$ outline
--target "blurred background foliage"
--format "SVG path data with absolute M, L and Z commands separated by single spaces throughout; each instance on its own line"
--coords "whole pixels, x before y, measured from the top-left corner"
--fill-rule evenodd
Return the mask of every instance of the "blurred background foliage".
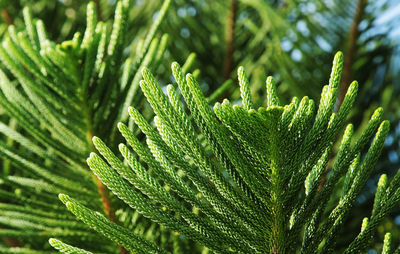
M 1 36 L 3 35 L 8 25 L 13 24 L 17 27 L 23 25 L 23 17 L 22 10 L 25 6 L 29 7 L 32 13 L 33 17 L 40 19 L 44 22 L 50 39 L 60 42 L 72 38 L 73 34 L 78 31 L 83 31 L 86 25 L 86 7 L 90 0 L 39 0 L 35 1 L 23 0 L 1 0 L 0 4 L 2 21 L 0 27 Z M 128 32 L 131 35 L 136 34 L 140 31 L 147 28 L 152 19 L 155 10 L 158 10 L 161 5 L 162 1 L 155 1 L 151 4 L 145 4 L 146 1 L 136 1 L 135 8 L 130 9 L 130 17 L 131 25 Z M 117 0 L 95 0 L 98 14 L 98 19 L 106 22 L 111 23 L 114 13 Z
M 395 0 L 255 0 L 175 0 L 160 28 L 164 32 L 170 34 L 170 42 L 165 55 L 165 60 L 157 70 L 158 76 L 164 84 L 171 82 L 169 67 L 173 59 L 183 64 L 191 52 L 196 52 L 195 66 L 200 72 L 199 80 L 206 94 L 210 95 L 226 81 L 232 78 L 233 84 L 220 97 L 229 97 L 234 100 L 240 98 L 235 79 L 237 67 L 243 65 L 252 83 L 252 93 L 258 107 L 265 105 L 264 88 L 266 75 L 273 75 L 278 83 L 278 89 L 285 103 L 293 96 L 301 97 L 306 95 L 318 101 L 321 89 L 328 81 L 331 62 L 336 51 L 341 50 L 345 55 L 345 64 L 341 92 L 345 91 L 352 80 L 357 80 L 360 85 L 359 95 L 350 120 L 356 127 L 361 126 L 366 122 L 373 109 L 380 105 L 385 109 L 385 116 L 391 123 L 391 131 L 386 141 L 386 147 L 376 167 L 376 174 L 368 183 L 363 195 L 359 197 L 355 213 L 360 219 L 352 218 L 345 229 L 347 233 L 359 231 L 361 220 L 372 205 L 372 198 L 379 175 L 383 173 L 393 174 L 394 170 L 400 168 L 400 107 L 399 103 L 400 81 L 400 3 Z M 17 27 L 23 23 L 22 10 L 23 6 L 30 6 L 33 16 L 43 20 L 50 38 L 58 42 L 71 38 L 76 31 L 83 32 L 86 22 L 85 12 L 88 1 L 66 0 L 0 0 L 0 36 L 4 36 L 8 25 L 13 24 Z M 130 11 L 126 38 L 143 38 L 143 36 L 132 36 L 146 32 L 154 19 L 162 3 L 158 0 L 136 0 L 134 7 Z M 393 213 L 393 220 L 389 220 L 380 228 L 377 242 L 382 242 L 384 233 L 390 230 L 393 234 L 393 241 L 395 245 L 399 244 L 400 234 L 400 208 Z M 111 21 L 115 8 L 115 0 L 96 0 L 100 20 Z M 125 53 L 134 55 L 141 44 L 141 40 L 131 42 Z

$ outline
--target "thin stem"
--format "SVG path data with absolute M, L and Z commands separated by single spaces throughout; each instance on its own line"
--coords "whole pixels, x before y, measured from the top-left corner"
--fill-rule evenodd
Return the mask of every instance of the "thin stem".
M 13 21 L 9 13 L 6 8 L 2 8 L 1 11 L 1 15 L 3 19 L 6 23 L 8 25 L 12 25 L 13 23 Z
M 102 202 L 104 210 L 109 219 L 114 222 L 116 221 L 115 216 L 111 208 L 110 200 L 109 199 L 107 193 L 106 188 L 102 182 L 94 175 L 93 176 L 94 178 L 98 189 L 98 193 L 99 193 L 102 199 Z M 91 128 L 90 119 L 91 118 L 87 116 L 88 126 L 87 137 L 87 141 L 91 147 L 90 151 L 95 152 L 96 151 L 92 143 L 93 134 Z
M 357 4 L 357 8 L 354 16 L 352 25 L 349 34 L 349 42 L 347 50 L 345 55 L 343 71 L 339 92 L 338 98 L 337 109 L 338 111 L 343 101 L 345 96 L 350 82 L 352 67 L 354 60 L 354 54 L 356 50 L 356 43 L 359 37 L 358 27 L 363 15 L 366 4 L 365 0 L 359 0 Z M 318 188 L 319 192 L 325 184 L 328 171 L 328 168 L 325 168 L 324 172 L 321 178 L 320 184 Z M 333 157 L 333 154 L 330 156 Z
M 99 0 L 94 0 L 95 6 L 96 4 L 97 13 L 97 17 L 98 21 L 101 21 L 102 20 L 101 9 L 101 5 Z
M 272 200 L 272 206 L 271 208 L 273 219 L 272 225 L 273 223 L 272 232 L 272 236 L 271 240 L 270 253 L 274 254 L 278 254 L 285 253 L 286 245 L 285 247 L 284 225 L 284 221 L 282 220 L 283 216 L 283 209 L 281 201 L 277 195 L 273 195 Z
M 11 161 L 7 159 L 6 159 L 4 160 L 3 161 L 3 176 L 6 177 L 10 174 Z M 17 121 L 15 118 L 11 118 L 9 122 L 9 127 L 15 130 L 16 130 L 18 122 Z M 14 139 L 11 137 L 7 137 L 7 146 L 12 147 L 14 143 Z
M 10 247 L 20 247 L 22 246 L 16 239 L 7 237 L 3 237 L 3 241 Z
M 115 215 L 115 214 L 112 208 L 110 200 L 108 196 L 107 189 L 103 183 L 94 175 L 93 176 L 95 181 L 98 189 L 98 193 L 99 193 L 101 197 L 104 210 L 110 221 L 115 222 L 117 221 Z M 92 126 L 92 122 L 91 113 L 88 107 L 83 103 L 83 108 L 85 109 L 87 125 L 88 130 L 87 133 L 87 141 L 89 145 L 92 152 L 96 151 L 92 142 L 93 135 Z M 118 246 L 121 254 L 129 254 L 129 252 L 122 246 Z M 82 98 L 86 97 L 87 96 L 83 95 Z M 82 100 L 83 102 L 87 100 Z
M 286 249 L 287 245 L 286 240 L 287 240 L 285 226 L 286 221 L 285 217 L 285 210 L 283 204 L 283 199 L 282 195 L 285 185 L 282 181 L 282 166 L 279 161 L 280 156 L 278 142 L 276 138 L 272 138 L 270 144 L 272 152 L 270 156 L 270 162 L 269 166 L 271 171 L 270 175 L 271 183 L 270 189 L 271 197 L 270 213 L 272 220 L 271 230 L 270 249 L 269 253 L 274 254 L 281 254 L 286 253 Z M 279 131 L 276 128 L 275 131 Z
M 353 21 L 349 35 L 349 41 L 345 56 L 344 63 L 343 73 L 341 82 L 340 87 L 338 100 L 338 108 L 340 108 L 345 96 L 347 90 L 350 83 L 351 74 L 352 70 L 352 66 L 354 62 L 354 54 L 358 48 L 356 44 L 359 37 L 359 32 L 358 28 L 363 15 L 366 4 L 366 0 L 359 0 L 357 4 L 357 8 L 354 16 Z
M 230 8 L 228 16 L 228 20 L 226 30 L 226 52 L 225 57 L 223 74 L 224 76 L 224 80 L 228 80 L 233 69 L 233 63 L 234 41 L 234 31 L 238 6 L 238 1 L 236 0 L 231 0 L 230 4 Z

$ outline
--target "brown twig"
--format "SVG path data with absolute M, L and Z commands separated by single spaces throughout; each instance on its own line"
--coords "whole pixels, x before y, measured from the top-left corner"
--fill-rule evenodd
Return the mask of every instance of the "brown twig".
M 108 196 L 107 190 L 104 184 L 94 175 L 93 176 L 97 185 L 98 191 L 101 197 L 104 210 L 109 220 L 115 223 L 117 221 L 115 215 L 114 211 L 112 209 L 110 200 Z M 95 149 L 91 141 L 93 137 L 93 135 L 90 129 L 87 133 L 87 138 L 93 152 Z M 120 250 L 121 254 L 129 254 L 129 250 L 128 252 L 123 246 L 118 246 Z
M 363 15 L 366 4 L 366 0 L 358 0 L 357 7 L 353 20 L 353 22 L 349 34 L 348 43 L 348 47 L 345 53 L 344 65 L 342 78 L 339 91 L 338 104 L 339 109 L 343 101 L 348 88 L 351 77 L 352 71 L 352 66 L 354 62 L 354 54 L 357 49 L 356 44 L 359 37 L 359 32 L 358 28 Z
M 13 21 L 9 13 L 6 8 L 2 8 L 1 11 L 1 15 L 3 19 L 6 23 L 8 25 L 12 25 L 13 23 Z
M 366 4 L 365 0 L 359 0 L 357 4 L 357 8 L 354 16 L 350 32 L 349 33 L 349 42 L 347 50 L 345 55 L 343 72 L 340 86 L 339 91 L 337 109 L 339 109 L 343 101 L 348 88 L 351 76 L 351 72 L 354 59 L 354 53 L 356 50 L 356 43 L 358 39 L 359 35 L 358 27 L 363 15 Z M 319 192 L 325 184 L 327 177 L 328 171 L 328 167 L 326 167 L 321 178 L 318 190 Z
M 125 247 L 120 246 L 119 247 L 121 254 L 129 254 L 129 251 L 124 248 Z
M 98 0 L 94 0 L 95 6 L 96 4 L 97 13 L 97 17 L 98 21 L 101 21 L 102 20 L 101 9 L 100 1 Z
M 111 204 L 107 194 L 107 190 L 103 183 L 94 175 L 93 176 L 97 185 L 98 191 L 101 197 L 104 210 L 109 219 L 109 220 L 114 222 L 116 221 L 114 213 L 111 208 Z M 92 142 L 93 134 L 91 130 L 91 123 L 89 114 L 87 114 L 88 125 L 87 138 L 87 142 L 89 143 L 92 152 L 95 152 L 96 150 L 94 147 Z
M 227 44 L 226 50 L 223 74 L 224 80 L 228 80 L 233 69 L 233 63 L 234 41 L 234 31 L 238 6 L 238 1 L 236 0 L 231 0 L 230 5 L 230 7 L 226 29 L 226 46 Z
M 95 176 L 93 177 L 96 177 L 96 182 L 98 189 L 98 191 L 102 199 L 102 202 L 104 210 L 110 221 L 115 222 L 116 220 L 115 215 L 111 207 L 111 204 L 109 199 L 107 193 L 106 189 L 103 183 Z
M 104 209 L 110 221 L 115 222 L 116 222 L 116 219 L 114 211 L 112 210 L 110 201 L 107 194 L 106 189 L 103 183 L 95 176 L 93 177 L 96 177 L 96 182 L 98 187 L 98 191 L 101 196 Z M 121 254 L 129 254 L 129 253 L 124 247 L 120 246 L 119 247 Z
M 4 242 L 10 247 L 20 247 L 22 246 L 16 239 L 8 237 L 3 237 Z

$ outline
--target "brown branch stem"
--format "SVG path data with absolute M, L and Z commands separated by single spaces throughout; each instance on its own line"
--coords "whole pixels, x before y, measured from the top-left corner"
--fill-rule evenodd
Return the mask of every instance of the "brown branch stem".
M 94 0 L 94 2 L 96 6 L 97 13 L 97 17 L 98 21 L 101 21 L 102 20 L 101 9 L 100 1 L 98 0 Z
M 13 23 L 13 21 L 9 13 L 6 8 L 2 8 L 1 11 L 1 15 L 3 19 L 7 25 L 12 25 Z
M 115 223 L 117 222 L 114 211 L 112 209 L 110 199 L 109 199 L 106 186 L 94 175 L 93 176 L 94 178 L 98 189 L 98 193 L 99 193 L 101 197 L 104 210 L 109 220 Z M 92 142 L 93 135 L 90 127 L 89 126 L 89 131 L 87 133 L 87 139 L 91 147 L 91 151 L 95 151 L 95 149 Z M 127 250 L 122 246 L 118 246 L 121 254 L 129 254 L 129 251 Z M 88 120 L 90 119 L 88 116 Z
M 98 189 L 98 191 L 101 197 L 104 210 L 110 221 L 115 222 L 116 222 L 114 211 L 112 210 L 110 201 L 108 197 L 106 188 L 102 182 L 95 176 L 94 177 L 96 178 L 96 182 Z
M 359 32 L 358 28 L 363 16 L 366 4 L 366 0 L 358 0 L 357 7 L 349 34 L 348 41 L 348 45 L 345 56 L 344 61 L 344 65 L 342 77 L 339 91 L 338 104 L 339 109 L 343 101 L 349 85 L 352 73 L 352 68 L 354 61 L 354 55 L 357 49 L 357 41 L 359 37 Z
M 349 38 L 348 47 L 346 51 L 344 62 L 343 72 L 341 81 L 339 91 L 337 106 L 338 111 L 343 101 L 345 96 L 349 85 L 351 76 L 352 66 L 354 62 L 354 54 L 357 49 L 356 45 L 359 35 L 358 27 L 363 15 L 366 4 L 365 0 L 359 0 L 357 4 L 357 8 L 354 16 L 351 28 L 349 32 Z M 328 167 L 326 167 L 321 178 L 318 190 L 319 192 L 323 187 L 327 179 L 327 175 L 329 170 Z M 330 155 L 332 158 L 333 154 Z
M 111 208 L 111 204 L 107 194 L 107 190 L 103 183 L 94 175 L 92 176 L 94 177 L 97 187 L 99 195 L 100 194 L 102 201 L 104 211 L 108 217 L 110 221 L 114 222 L 116 221 L 114 213 Z M 96 150 L 94 147 L 92 142 L 93 134 L 91 130 L 91 123 L 90 118 L 91 117 L 87 116 L 88 123 L 87 140 L 90 146 L 92 152 L 95 152 Z
M 96 178 L 96 182 L 98 189 L 98 191 L 101 196 L 104 209 L 110 221 L 114 222 L 115 224 L 116 220 L 116 219 L 114 211 L 112 209 L 110 201 L 107 194 L 106 188 L 102 182 L 95 176 L 94 177 Z M 129 253 L 124 247 L 120 246 L 118 246 L 121 253 L 122 254 L 129 254 Z
M 10 247 L 20 247 L 22 246 L 16 239 L 8 237 L 3 237 L 3 241 Z
M 234 41 L 234 31 L 236 20 L 238 5 L 238 1 L 236 0 L 231 0 L 230 4 L 230 8 L 228 16 L 228 20 L 226 28 L 226 52 L 225 56 L 223 74 L 224 80 L 228 80 L 233 69 L 233 63 Z

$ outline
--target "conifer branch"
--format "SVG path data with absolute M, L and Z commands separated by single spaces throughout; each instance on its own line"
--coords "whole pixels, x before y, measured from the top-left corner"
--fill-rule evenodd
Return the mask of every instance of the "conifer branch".
M 50 245 L 54 247 L 56 249 L 63 253 L 67 253 L 82 254 L 92 254 L 92 253 L 72 246 L 64 243 L 62 241 L 52 238 L 50 238 L 49 241 Z
M 195 240 L 217 253 L 246 253 L 250 250 L 256 253 L 290 253 L 300 249 L 303 253 L 312 253 L 319 249 L 324 252 L 334 248 L 336 238 L 355 201 L 371 173 L 381 151 L 389 129 L 388 121 L 381 121 L 382 109 L 378 107 L 360 138 L 353 143 L 353 126 L 348 124 L 335 162 L 325 184 L 318 190 L 319 184 L 336 136 L 343 127 L 354 102 L 358 86 L 356 81 L 351 84 L 338 112 L 334 112 L 343 64 L 343 55 L 339 52 L 335 57 L 329 84 L 323 89 L 319 106 L 316 112 L 314 102 L 305 96 L 301 101 L 295 97 L 289 105 L 281 106 L 272 77 L 267 79 L 267 107 L 254 110 L 247 78 L 243 68 L 239 68 L 239 81 L 242 100 L 242 106 L 234 105 L 226 100 L 221 104 L 217 102 L 212 111 L 192 74 L 187 74 L 185 80 L 181 67 L 176 63 L 172 63 L 173 74 L 192 117 L 186 114 L 172 85 L 167 86 L 167 96 L 148 69 L 142 69 L 143 80 L 139 83 L 156 116 L 154 118 L 155 128 L 147 122 L 137 109 L 130 107 L 128 111 L 136 125 L 146 136 L 147 147 L 140 142 L 126 125 L 119 123 L 118 128 L 137 156 L 125 145 L 120 144 L 119 149 L 127 164 L 122 161 L 97 137 L 93 138 L 94 145 L 104 159 L 93 152 L 88 159 L 89 167 L 111 191 L 128 205 L 152 220 Z M 386 188 L 386 181 L 382 180 L 377 194 L 372 217 L 364 219 L 362 230 L 345 251 L 351 253 L 368 248 L 371 234 L 400 198 L 400 191 L 396 188 Z M 344 179 L 343 194 L 334 206 L 327 208 L 333 191 L 340 179 Z M 203 218 L 187 209 L 189 205 L 204 212 Z M 359 155 L 374 135 L 373 140 L 364 158 Z M 399 187 L 400 170 L 390 185 Z M 204 147 L 198 140 L 199 133 L 204 136 Z M 179 215 L 175 220 L 171 214 Z M 94 222 L 86 221 L 90 226 Z M 81 209 L 74 209 L 75 214 Z M 168 185 L 167 189 L 160 184 Z
M 121 0 L 117 2 L 114 21 L 111 32 L 98 18 L 95 3 L 90 1 L 87 10 L 87 26 L 83 36 L 76 32 L 72 40 L 57 44 L 49 40 L 42 22 L 33 18 L 28 8 L 24 8 L 23 13 L 25 27 L 18 31 L 11 25 L 8 29 L 8 34 L 0 47 L 0 58 L 7 71 L 0 70 L 0 106 L 7 109 L 7 114 L 18 122 L 18 130 L 0 122 L 0 132 L 14 142 L 0 141 L 0 156 L 23 172 L 23 176 L 6 176 L 0 183 L 6 188 L 0 190 L 0 197 L 11 203 L 0 211 L 0 223 L 6 227 L 0 230 L 0 236 L 30 238 L 40 243 L 45 236 L 64 237 L 95 243 L 93 249 L 108 253 L 110 247 L 115 248 L 114 244 L 95 238 L 84 224 L 76 222 L 74 218 L 67 215 L 54 199 L 56 193 L 67 193 L 80 199 L 81 204 L 99 211 L 103 210 L 110 223 L 120 223 L 111 204 L 105 185 L 100 181 L 83 166 L 84 160 L 83 156 L 94 149 L 92 143 L 93 132 L 101 136 L 106 123 L 112 124 L 113 120 L 106 116 L 120 106 L 115 96 L 125 96 L 119 94 L 119 72 L 122 64 L 127 14 L 129 10 L 129 0 Z M 153 42 L 155 53 L 149 57 L 146 53 L 146 65 L 157 62 L 162 58 L 168 41 L 165 35 L 159 41 L 154 39 L 156 30 L 153 28 L 152 35 L 146 39 Z M 120 253 L 129 253 L 122 245 Z M 67 251 L 75 248 L 64 245 Z M 60 242 L 50 241 L 58 246 Z M 157 20 L 161 23 L 162 15 Z M 96 245 L 100 241 L 104 242 L 100 245 Z M 40 209 L 48 211 L 44 213 Z

